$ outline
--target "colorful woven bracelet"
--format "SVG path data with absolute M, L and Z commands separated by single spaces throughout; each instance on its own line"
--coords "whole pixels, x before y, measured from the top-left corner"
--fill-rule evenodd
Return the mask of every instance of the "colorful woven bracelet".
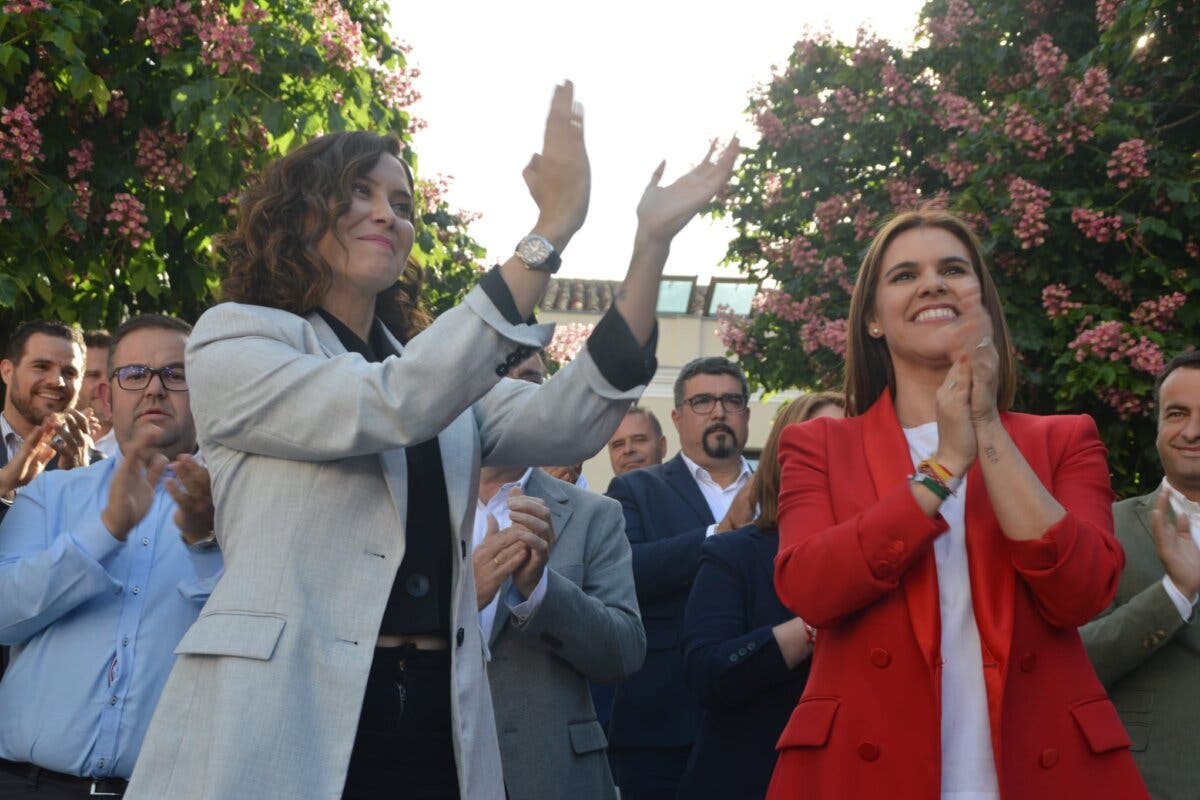
M 955 494 L 962 483 L 962 477 L 956 478 L 940 463 L 932 459 L 924 459 L 918 466 L 918 472 L 929 476 L 946 488 L 950 494 Z
M 911 482 L 920 484 L 924 486 L 932 492 L 942 501 L 947 500 L 951 494 L 949 488 L 930 475 L 921 473 L 915 473 L 908 478 Z

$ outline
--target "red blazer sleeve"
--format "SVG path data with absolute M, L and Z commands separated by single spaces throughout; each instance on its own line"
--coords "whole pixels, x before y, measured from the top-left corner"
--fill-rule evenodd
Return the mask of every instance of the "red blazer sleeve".
M 836 430 L 833 425 L 846 422 L 821 418 L 786 428 L 780 439 L 781 487 L 778 524 L 781 545 L 775 563 L 775 588 L 783 604 L 815 627 L 824 627 L 870 604 L 898 587 L 903 575 L 947 526 L 940 516 L 931 519 L 920 508 L 906 482 L 841 520 L 835 512 L 833 490 L 840 489 L 839 499 L 849 504 L 853 497 L 871 497 L 873 483 L 861 459 L 862 443 L 848 447 L 844 440 L 856 436 L 858 431 Z
M 1012 564 L 1033 593 L 1040 613 L 1049 624 L 1065 628 L 1082 626 L 1103 611 L 1113 600 L 1124 564 L 1124 552 L 1115 536 L 1111 504 L 1113 499 L 1105 450 L 1091 416 L 1080 416 L 1032 418 L 1050 426 L 1046 436 L 1049 459 L 1052 471 L 1047 488 L 1068 513 L 1035 541 L 1007 541 Z

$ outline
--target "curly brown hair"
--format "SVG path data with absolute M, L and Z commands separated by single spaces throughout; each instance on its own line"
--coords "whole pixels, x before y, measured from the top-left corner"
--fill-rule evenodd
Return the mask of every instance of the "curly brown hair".
M 397 157 L 413 187 L 413 172 L 401 156 L 402 144 L 398 137 L 363 131 L 349 131 L 323 135 L 267 166 L 260 179 L 241 196 L 236 229 L 218 238 L 217 245 L 225 260 L 220 299 L 278 308 L 303 316 L 317 307 L 332 283 L 332 268 L 316 249 L 319 241 L 349 209 L 353 182 L 371 171 L 384 153 Z M 398 282 L 376 297 L 376 315 L 402 343 L 408 341 L 432 321 L 420 302 L 424 270 L 409 256 Z

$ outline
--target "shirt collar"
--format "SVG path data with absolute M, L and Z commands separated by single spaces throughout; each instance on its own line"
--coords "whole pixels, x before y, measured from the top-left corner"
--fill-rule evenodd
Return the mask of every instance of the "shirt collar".
M 1163 491 L 1167 493 L 1170 500 L 1177 512 L 1181 512 L 1192 518 L 1200 518 L 1200 503 L 1191 500 L 1174 488 L 1164 476 L 1161 486 Z
M 716 483 L 709 472 L 692 460 L 681 450 L 680 455 L 688 469 L 690 475 L 696 480 L 703 480 L 716 485 Z M 727 489 L 740 484 L 753 472 L 748 462 L 743 456 L 740 457 L 741 465 L 741 470 L 738 476 L 732 484 Z
M 15 431 L 7 419 L 3 412 L 0 412 L 0 439 L 7 448 L 11 445 L 10 451 L 15 452 L 23 442 L 23 437 Z
M 492 498 L 485 504 L 480 499 L 480 505 L 485 508 L 504 502 L 509 492 L 513 488 L 519 488 L 524 494 L 526 491 L 526 487 L 532 473 L 532 467 L 527 469 L 516 481 L 509 482 L 502 484 Z

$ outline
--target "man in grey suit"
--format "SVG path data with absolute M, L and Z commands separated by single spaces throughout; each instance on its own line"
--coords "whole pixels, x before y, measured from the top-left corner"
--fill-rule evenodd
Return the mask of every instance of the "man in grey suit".
M 492 656 L 488 667 L 506 787 L 511 800 L 563 795 L 577 799 L 617 797 L 605 752 L 607 743 L 592 704 L 587 681 L 619 681 L 641 666 L 647 645 L 635 595 L 629 544 L 625 538 L 622 511 L 616 502 L 550 476 L 543 469 L 488 467 L 481 469 L 473 558 L 480 622 Z M 531 382 L 540 383 L 545 371 L 538 354 L 513 371 Z
M 1157 447 L 1165 474 L 1162 484 L 1152 492 L 1114 505 L 1115 528 L 1127 557 L 1115 600 L 1107 612 L 1080 630 L 1090 658 L 1118 710 L 1133 743 L 1132 750 L 1146 784 L 1155 800 L 1195 800 L 1200 769 L 1196 756 L 1200 748 L 1200 627 L 1195 626 L 1195 608 L 1200 590 L 1200 352 L 1190 352 L 1173 359 L 1159 376 L 1154 389 L 1158 415 Z

